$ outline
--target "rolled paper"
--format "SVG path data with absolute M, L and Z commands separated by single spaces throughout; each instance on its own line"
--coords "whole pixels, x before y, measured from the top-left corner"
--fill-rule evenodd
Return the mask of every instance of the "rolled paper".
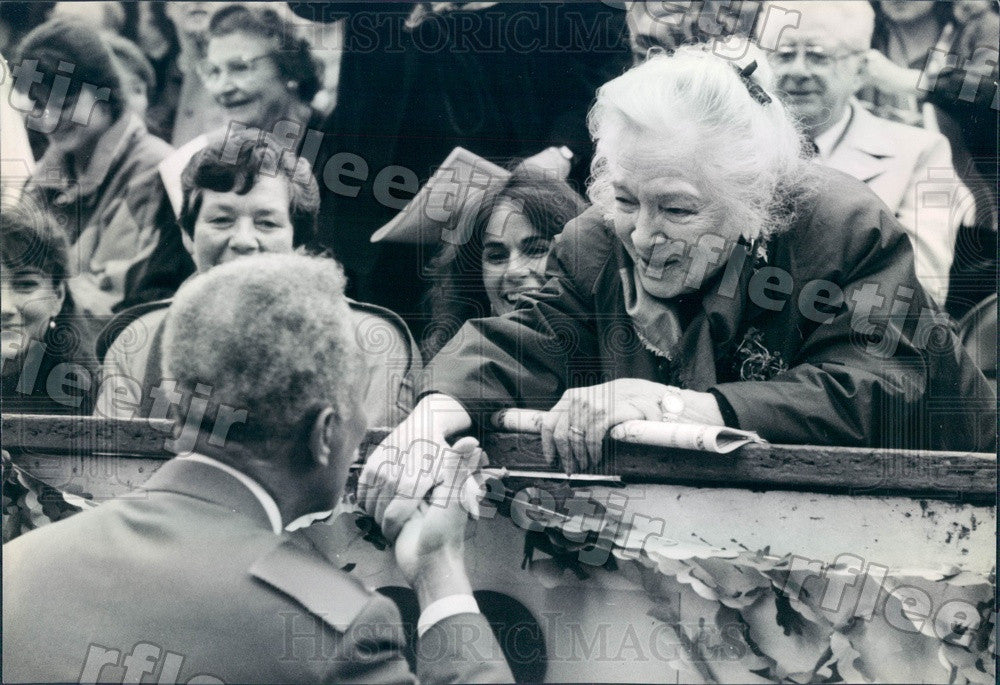
M 734 429 L 728 427 L 669 422 L 658 422 L 631 420 L 615 426 L 611 431 L 611 437 L 616 440 L 627 443 L 669 448 L 722 453 L 729 453 L 749 443 L 761 443 L 766 442 L 754 432 Z
M 627 443 L 669 448 L 722 453 L 729 453 L 749 443 L 766 443 L 757 433 L 725 427 L 686 423 L 631 420 L 613 427 L 610 434 L 613 439 Z M 512 408 L 499 411 L 493 415 L 492 422 L 495 429 L 506 432 L 540 434 L 544 411 Z

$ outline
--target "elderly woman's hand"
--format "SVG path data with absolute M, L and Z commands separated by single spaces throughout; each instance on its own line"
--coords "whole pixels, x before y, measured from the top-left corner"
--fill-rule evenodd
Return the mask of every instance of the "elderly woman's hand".
M 568 389 L 557 404 L 543 416 L 541 436 L 544 455 L 551 464 L 558 459 L 567 473 L 584 470 L 601 463 L 603 439 L 612 427 L 629 420 L 672 421 L 713 425 L 725 425 L 715 397 L 709 393 L 681 389 L 641 379 L 629 378 L 615 380 L 600 385 Z M 664 397 L 675 397 L 673 406 L 665 406 Z

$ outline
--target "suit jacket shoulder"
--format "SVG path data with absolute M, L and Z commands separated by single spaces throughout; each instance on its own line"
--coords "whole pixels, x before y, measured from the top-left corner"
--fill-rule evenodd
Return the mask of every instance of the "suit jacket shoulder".
M 335 568 L 324 558 L 317 553 L 306 550 L 290 541 L 286 541 L 257 560 L 250 569 L 250 574 L 259 581 L 286 595 L 297 602 L 332 628 L 342 633 L 347 630 L 372 599 L 373 593 L 367 590 L 358 580 Z

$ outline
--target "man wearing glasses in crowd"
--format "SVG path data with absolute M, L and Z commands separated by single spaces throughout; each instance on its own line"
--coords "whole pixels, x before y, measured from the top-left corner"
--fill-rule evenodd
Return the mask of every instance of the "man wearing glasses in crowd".
M 774 50 L 766 50 L 782 100 L 799 121 L 805 134 L 816 144 L 816 161 L 862 180 L 893 210 L 914 244 L 916 275 L 933 299 L 942 306 L 947 298 L 949 273 L 954 254 L 955 238 L 962 216 L 955 208 L 964 206 L 968 190 L 957 180 L 947 139 L 938 133 L 882 119 L 868 112 L 853 95 L 865 84 L 866 64 L 865 55 L 871 43 L 875 17 L 869 3 L 828 1 L 784 2 L 766 3 L 760 16 L 768 18 L 768 9 L 799 13 L 797 27 L 794 21 L 765 22 L 757 26 L 761 47 L 775 46 Z

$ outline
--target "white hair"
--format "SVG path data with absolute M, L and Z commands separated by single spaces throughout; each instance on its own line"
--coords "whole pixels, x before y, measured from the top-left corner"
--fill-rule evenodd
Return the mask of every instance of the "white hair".
M 162 364 L 164 377 L 175 379 L 183 392 L 190 393 L 202 385 L 211 405 L 247 411 L 246 425 L 236 434 L 254 438 L 291 437 L 322 408 L 331 406 L 342 415 L 365 394 L 366 369 L 354 332 L 352 315 L 344 295 L 345 279 L 340 265 L 332 259 L 291 254 L 268 254 L 246 257 L 216 267 L 181 286 L 170 308 L 164 331 Z
M 613 158 L 622 133 L 664 132 L 663 148 L 671 147 L 670 132 L 680 130 L 696 132 L 696 139 L 702 141 L 691 164 L 698 165 L 743 230 L 747 239 L 769 236 L 787 225 L 788 195 L 808 175 L 802 136 L 771 88 L 772 74 L 761 58 L 751 79 L 771 101 L 764 105 L 752 95 L 735 62 L 715 56 L 701 46 L 681 47 L 675 54 L 654 56 L 601 87 L 587 121 L 596 146 L 588 195 L 593 203 L 610 215 L 614 200 L 608 176 L 609 158 Z
M 837 0 L 770 0 L 762 6 L 760 16 L 764 17 L 757 29 L 756 33 L 761 40 L 769 43 L 778 40 L 778 36 L 768 36 L 769 26 L 772 22 L 767 18 L 773 16 L 777 18 L 773 20 L 775 28 L 780 30 L 782 35 L 794 36 L 797 28 L 806 28 L 816 21 L 823 21 L 823 28 L 833 31 L 832 37 L 838 39 L 852 49 L 867 50 L 870 46 L 875 26 L 875 11 L 869 2 Z M 784 25 L 784 21 L 777 17 L 799 11 L 798 27 Z M 772 7 L 780 12 L 769 12 Z

